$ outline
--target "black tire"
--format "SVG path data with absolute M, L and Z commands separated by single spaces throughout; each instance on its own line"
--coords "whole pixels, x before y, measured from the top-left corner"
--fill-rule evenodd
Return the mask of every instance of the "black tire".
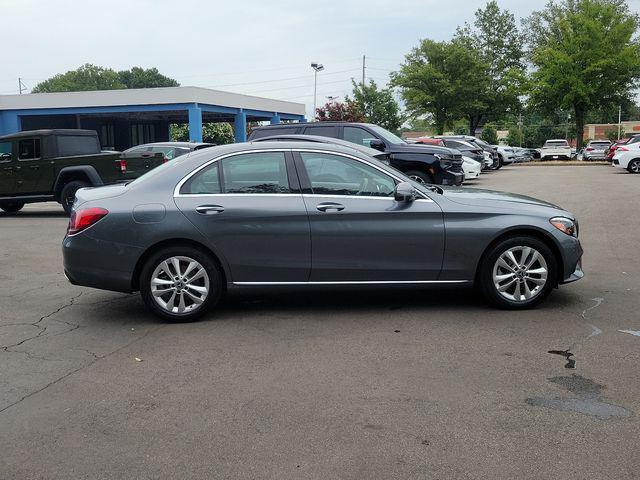
M 7 202 L 5 203 L 0 203 L 0 209 L 8 213 L 15 213 L 19 211 L 23 208 L 25 204 L 20 202 Z
M 145 263 L 141 271 L 139 279 L 139 287 L 142 298 L 148 309 L 159 317 L 170 322 L 183 323 L 195 321 L 219 303 L 223 293 L 223 278 L 220 268 L 215 260 L 207 253 L 200 249 L 185 245 L 175 245 L 177 246 L 166 247 L 152 254 Z M 172 313 L 160 306 L 153 295 L 151 287 L 152 276 L 157 267 L 166 260 L 173 257 L 187 257 L 196 261 L 205 269 L 209 280 L 209 291 L 204 301 L 196 309 L 182 313 Z
M 61 191 L 60 202 L 66 214 L 70 216 L 76 192 L 81 188 L 89 187 L 92 186 L 88 183 L 83 181 L 71 181 L 63 186 Z
M 504 164 L 502 155 L 500 154 L 498 154 L 497 165 L 490 167 L 494 170 L 499 170 L 503 165 Z
M 408 171 L 403 174 L 413 179 L 419 183 L 434 184 L 435 182 L 433 177 L 427 173 L 419 171 Z
M 631 173 L 636 174 L 640 173 L 640 159 L 634 159 L 629 162 L 629 163 L 627 167 L 628 172 Z
M 543 242 L 533 237 L 525 236 L 517 236 L 500 241 L 486 252 L 481 262 L 477 279 L 479 288 L 488 303 L 498 308 L 505 309 L 525 309 L 534 307 L 544 300 L 551 291 L 557 284 L 557 264 L 555 256 L 549 247 Z M 546 264 L 547 275 L 546 282 L 533 297 L 527 300 L 516 301 L 506 298 L 498 290 L 493 279 L 494 268 L 500 257 L 510 249 L 519 247 L 529 247 L 538 251 Z M 523 280 L 528 285 L 534 285 L 531 280 Z M 532 267 L 537 268 L 541 263 L 535 262 Z M 524 287 L 517 286 L 519 293 Z M 513 273 L 514 279 L 517 274 Z M 508 291 L 504 294 L 509 295 Z

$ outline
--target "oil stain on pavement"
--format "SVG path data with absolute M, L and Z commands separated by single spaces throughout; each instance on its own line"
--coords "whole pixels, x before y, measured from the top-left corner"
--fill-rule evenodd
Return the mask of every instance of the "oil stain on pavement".
M 602 390 L 607 387 L 575 373 L 570 376 L 560 376 L 549 378 L 548 380 L 568 390 L 574 396 L 567 398 L 553 398 L 537 397 L 527 398 L 525 401 L 528 405 L 547 408 L 554 410 L 576 412 L 594 416 L 600 419 L 609 419 L 613 417 L 629 417 L 633 413 L 622 407 L 604 402 L 601 398 Z

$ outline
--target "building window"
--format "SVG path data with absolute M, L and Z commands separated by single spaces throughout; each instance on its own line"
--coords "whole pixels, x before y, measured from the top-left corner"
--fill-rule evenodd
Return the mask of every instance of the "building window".
M 155 142 L 155 125 L 151 124 L 131 124 L 131 145 L 133 146 L 148 143 Z
M 102 149 L 115 149 L 115 129 L 113 124 L 102 124 L 100 130 L 100 141 Z

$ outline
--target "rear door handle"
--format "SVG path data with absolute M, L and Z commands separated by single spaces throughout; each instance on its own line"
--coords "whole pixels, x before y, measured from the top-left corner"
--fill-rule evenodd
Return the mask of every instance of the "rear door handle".
M 220 213 L 224 212 L 224 208 L 223 206 L 215 205 L 201 205 L 203 206 L 199 206 L 195 209 L 197 213 L 204 215 L 211 215 Z
M 345 209 L 344 205 L 338 203 L 330 202 L 326 202 L 317 205 L 316 209 L 322 212 L 339 211 L 341 211 Z

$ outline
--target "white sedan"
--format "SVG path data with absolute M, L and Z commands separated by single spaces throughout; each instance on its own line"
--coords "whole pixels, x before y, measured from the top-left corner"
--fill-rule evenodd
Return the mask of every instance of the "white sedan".
M 619 146 L 616 150 L 613 159 L 613 166 L 627 169 L 631 173 L 640 173 L 640 143 L 635 143 Z
M 463 155 L 462 157 L 463 161 L 463 165 L 462 165 L 465 176 L 465 179 L 473 179 L 477 178 L 480 174 L 482 169 L 482 165 L 481 163 Z

